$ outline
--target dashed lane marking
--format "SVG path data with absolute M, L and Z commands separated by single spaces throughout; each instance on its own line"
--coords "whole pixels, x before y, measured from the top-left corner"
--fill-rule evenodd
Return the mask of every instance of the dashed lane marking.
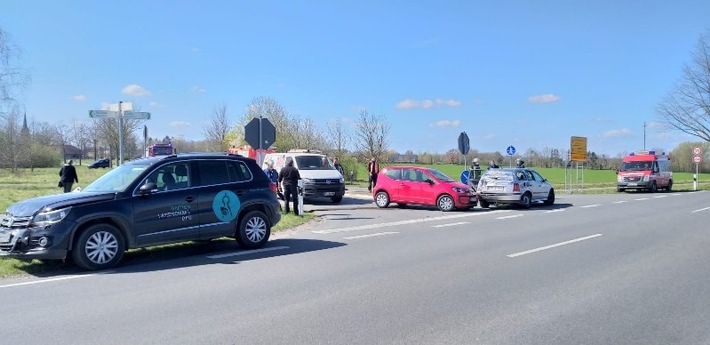
M 400 232 L 380 232 L 382 233 L 377 233 L 364 235 L 354 236 L 345 237 L 343 238 L 347 240 L 358 239 L 374 237 L 390 235 L 394 234 L 398 234 Z
M 512 254 L 506 256 L 512 258 L 533 253 L 553 248 L 570 244 L 602 236 L 602 234 L 597 234 L 589 236 L 575 239 L 554 244 L 533 249 Z
M 434 228 L 440 228 L 454 226 L 466 224 L 468 224 L 471 222 L 455 222 L 457 223 L 452 223 L 436 225 L 432 226 Z

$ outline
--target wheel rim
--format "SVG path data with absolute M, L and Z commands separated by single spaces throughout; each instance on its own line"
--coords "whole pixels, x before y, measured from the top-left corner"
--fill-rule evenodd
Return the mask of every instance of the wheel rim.
M 383 207 L 387 204 L 388 201 L 387 198 L 386 194 L 382 193 L 378 193 L 376 196 L 376 202 L 378 206 Z
M 439 199 L 439 207 L 443 210 L 451 210 L 453 207 L 453 201 L 450 197 L 446 196 L 444 196 Z
M 260 217 L 251 217 L 246 224 L 245 233 L 248 240 L 252 242 L 259 242 L 265 237 L 266 233 L 266 227 L 267 229 L 266 221 Z
M 87 240 L 85 247 L 85 253 L 87 258 L 94 264 L 104 264 L 116 257 L 118 250 L 118 240 L 112 233 L 105 231 L 100 231 L 91 235 Z

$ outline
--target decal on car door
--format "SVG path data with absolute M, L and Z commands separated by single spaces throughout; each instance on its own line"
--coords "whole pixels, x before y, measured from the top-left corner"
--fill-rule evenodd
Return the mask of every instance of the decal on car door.
M 213 201 L 212 205 L 213 211 L 217 218 L 224 222 L 231 222 L 236 218 L 240 208 L 240 201 L 238 197 L 234 192 L 227 190 L 223 190 L 218 193 Z

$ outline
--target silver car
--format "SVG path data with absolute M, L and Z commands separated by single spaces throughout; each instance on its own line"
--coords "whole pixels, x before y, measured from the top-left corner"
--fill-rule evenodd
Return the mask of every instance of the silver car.
M 504 169 L 491 169 L 484 173 L 477 186 L 477 191 L 479 195 L 479 203 L 481 207 L 488 208 L 491 203 L 502 204 L 519 204 L 525 208 L 529 208 L 533 202 L 542 202 L 547 205 L 552 205 L 555 200 L 555 195 L 553 187 L 549 182 L 538 173 L 532 169 L 520 168 L 506 168 Z

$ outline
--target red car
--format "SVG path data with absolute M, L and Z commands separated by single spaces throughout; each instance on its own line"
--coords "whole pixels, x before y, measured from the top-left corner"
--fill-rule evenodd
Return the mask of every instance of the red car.
M 474 207 L 477 203 L 477 196 L 469 186 L 455 181 L 436 169 L 416 166 L 392 166 L 382 169 L 379 173 L 376 185 L 372 192 L 376 205 L 381 208 L 385 208 L 392 202 L 402 206 L 409 204 L 414 204 L 436 206 L 442 211 L 450 211 L 456 209 L 468 209 Z

